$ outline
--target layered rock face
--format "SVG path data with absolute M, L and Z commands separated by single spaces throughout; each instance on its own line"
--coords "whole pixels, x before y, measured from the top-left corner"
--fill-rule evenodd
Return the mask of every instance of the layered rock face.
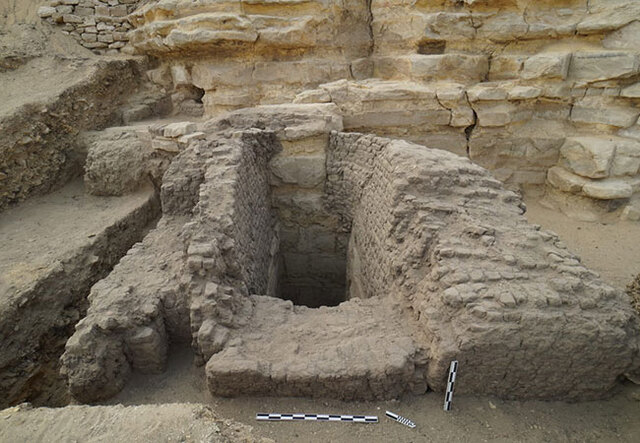
M 473 161 L 492 170 L 499 179 L 513 187 L 547 189 L 546 203 L 576 217 L 589 220 L 605 219 L 607 213 L 632 220 L 640 220 L 640 140 L 638 99 L 640 10 L 635 2 L 599 0 L 526 1 L 520 0 L 430 0 L 418 1 L 392 0 L 255 0 L 164 0 L 141 3 L 131 0 L 112 2 L 64 0 L 40 11 L 48 20 L 65 23 L 65 29 L 92 49 L 117 51 L 130 41 L 126 49 L 160 58 L 160 67 L 147 73 L 150 79 L 172 91 L 174 108 L 193 115 L 216 115 L 224 111 L 261 104 L 297 102 L 336 102 L 345 116 L 345 129 L 401 138 L 469 156 Z M 609 152 L 599 173 L 589 173 L 575 163 L 590 162 L 593 151 Z M 339 80 L 352 82 L 331 84 L 318 90 L 315 86 Z M 582 147 L 575 150 L 575 137 L 589 137 L 578 142 Z
M 250 1 L 241 0 L 221 1 L 202 0 L 194 2 L 159 1 L 149 3 L 130 17 L 136 29 L 130 33 L 131 43 L 137 51 L 161 58 L 165 63 L 150 76 L 157 81 L 171 85 L 185 97 L 177 97 L 176 101 L 190 98 L 189 88 L 195 87 L 204 91 L 203 101 L 206 114 L 213 115 L 222 111 L 264 103 L 284 103 L 292 100 L 296 93 L 324 82 L 350 77 L 353 61 L 368 55 L 371 43 L 368 26 L 369 14 L 365 0 L 330 1 L 312 0 Z
M 638 78 L 637 21 L 640 10 L 635 2 L 617 1 L 424 1 L 414 2 L 373 0 L 372 5 L 372 26 L 375 49 L 371 59 L 374 77 L 419 83 L 410 93 L 405 87 L 401 97 L 388 97 L 400 88 L 394 85 L 374 85 L 387 98 L 381 98 L 388 108 L 405 112 L 405 116 L 393 117 L 397 124 L 389 124 L 381 112 L 363 121 L 356 96 L 366 94 L 368 103 L 373 100 L 370 86 L 358 84 L 329 86 L 325 88 L 346 111 L 354 115 L 358 128 L 380 132 L 378 126 L 395 136 L 410 137 L 428 145 L 462 153 L 466 150 L 473 161 L 492 170 L 503 181 L 522 187 L 547 184 L 548 202 L 580 218 L 597 219 L 602 209 L 637 220 L 638 169 L 635 164 L 640 148 L 635 128 L 640 111 L 635 91 Z M 593 151 L 605 151 L 603 162 L 607 164 L 599 174 L 589 173 L 575 163 L 590 163 Z M 573 149 L 573 137 L 588 137 L 580 149 Z M 416 119 L 423 128 L 415 129 Z M 458 85 L 441 85 L 453 81 Z
M 604 283 L 571 254 L 557 237 L 525 222 L 521 200 L 482 168 L 454 154 L 401 141 L 340 131 L 342 122 L 335 104 L 264 106 L 232 113 L 197 126 L 180 125 L 192 137 L 168 168 L 162 187 L 163 218 L 157 227 L 118 264 L 111 274 L 92 288 L 88 316 L 80 322 L 61 360 L 72 394 L 83 402 L 111 396 L 123 387 L 131 371 L 154 372 L 164 369 L 168 342 L 190 340 L 202 364 L 206 363 L 208 386 L 213 394 L 332 396 L 347 399 L 393 398 L 405 392 L 422 393 L 428 388 L 443 391 L 450 360 L 460 361 L 458 391 L 521 398 L 587 399 L 605 396 L 623 373 L 633 377 L 640 366 L 639 323 L 626 295 Z M 323 283 L 322 291 L 314 293 L 308 288 Z M 335 298 L 342 284 L 342 298 Z
M 640 150 L 637 122 L 640 113 L 636 82 L 638 78 L 638 6 L 625 1 L 455 1 L 451 0 L 405 1 L 187 1 L 151 1 L 128 17 L 135 28 L 129 35 L 133 49 L 160 58 L 161 66 L 148 74 L 152 80 L 173 90 L 176 109 L 183 103 L 190 109 L 201 107 L 206 115 L 258 104 L 286 103 L 294 99 L 299 102 L 336 102 L 345 116 L 345 129 L 402 138 L 469 156 L 475 162 L 493 171 L 499 179 L 514 187 L 548 189 L 547 202 L 577 217 L 596 220 L 607 212 L 633 220 L 639 217 L 637 160 Z M 626 166 L 610 168 L 595 177 L 567 163 L 564 146 L 569 138 L 587 136 L 596 151 L 610 145 L 621 146 L 607 161 Z M 317 89 L 316 85 L 337 80 L 349 81 Z M 580 155 L 587 162 L 590 148 L 585 148 Z

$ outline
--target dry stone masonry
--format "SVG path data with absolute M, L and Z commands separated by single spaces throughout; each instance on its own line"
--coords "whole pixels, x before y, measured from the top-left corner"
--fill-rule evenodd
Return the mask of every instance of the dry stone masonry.
M 49 0 L 45 5 L 39 8 L 37 12 L 40 17 L 51 23 L 61 25 L 62 32 L 72 36 L 84 47 L 100 53 L 112 54 L 117 53 L 126 46 L 129 39 L 128 32 L 133 28 L 127 17 L 133 12 L 142 1 L 138 0 Z

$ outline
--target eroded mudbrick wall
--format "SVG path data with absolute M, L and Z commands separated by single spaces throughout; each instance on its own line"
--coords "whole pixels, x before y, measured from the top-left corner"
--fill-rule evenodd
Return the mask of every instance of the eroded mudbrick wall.
M 82 80 L 71 88 L 53 97 L 46 105 L 22 107 L 19 112 L 0 115 L 0 125 L 3 129 L 3 136 L 0 140 L 0 211 L 31 196 L 48 192 L 60 187 L 71 178 L 82 174 L 84 151 L 84 143 L 78 136 L 78 132 L 102 128 L 119 120 L 117 109 L 132 88 L 138 86 L 141 65 L 134 60 L 117 60 L 84 67 L 77 73 Z M 65 65 L 72 62 L 64 61 Z
M 62 363 L 74 396 L 85 401 L 112 394 L 123 386 L 131 370 L 156 371 L 164 365 L 167 338 L 190 329 L 192 344 L 206 370 L 210 391 L 222 395 L 259 394 L 387 398 L 406 392 L 443 389 L 449 361 L 461 361 L 460 391 L 523 398 L 595 398 L 604 395 L 622 374 L 634 374 L 638 367 L 638 319 L 624 293 L 607 285 L 570 253 L 556 236 L 526 222 L 520 198 L 482 168 L 459 156 L 398 140 L 332 131 L 341 128 L 335 104 L 260 107 L 241 111 L 199 125 L 205 137 L 191 140 L 168 169 L 163 187 L 164 218 L 155 231 L 92 290 L 90 310 L 67 345 Z M 277 287 L 287 282 L 289 269 L 277 259 L 301 246 L 284 238 L 278 225 L 298 228 L 302 239 L 308 226 L 332 226 L 335 237 L 347 235 L 346 262 L 332 262 L 333 270 L 342 265 L 349 292 L 340 306 L 315 309 L 293 305 Z M 325 183 L 301 183 L 308 173 L 283 185 L 282 159 L 325 142 Z M 151 277 L 141 283 L 134 273 L 142 258 Z M 171 199 L 184 197 L 195 206 L 178 210 Z M 326 253 L 322 241 L 312 252 L 321 258 Z M 272 127 L 258 130 L 254 127 L 272 120 Z M 155 290 L 159 282 L 171 280 L 162 291 Z

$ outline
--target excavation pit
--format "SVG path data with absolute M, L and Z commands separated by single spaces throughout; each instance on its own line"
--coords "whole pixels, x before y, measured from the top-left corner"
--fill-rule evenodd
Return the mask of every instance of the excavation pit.
M 336 306 L 347 299 L 347 234 L 336 233 L 317 225 L 305 227 L 292 227 L 281 230 L 282 239 L 280 245 L 281 254 L 279 259 L 281 263 L 276 296 L 285 300 L 290 300 L 296 305 L 300 305 L 315 308 L 322 306 Z
M 204 363 L 208 387 L 214 396 L 263 395 L 330 397 L 353 400 L 395 398 L 407 392 L 444 391 L 450 360 L 459 360 L 458 392 L 496 395 L 508 398 L 583 399 L 605 396 L 621 376 L 637 370 L 638 320 L 624 293 L 607 285 L 570 253 L 555 235 L 527 223 L 520 198 L 482 168 L 453 154 L 402 141 L 344 132 L 334 104 L 264 106 L 238 111 L 200 125 L 206 136 L 193 140 L 172 162 L 162 181 L 163 217 L 157 228 L 126 256 L 108 277 L 92 288 L 87 317 L 78 324 L 61 360 L 73 396 L 83 402 L 111 396 L 124 386 L 131 371 L 156 372 L 164 368 L 168 343 L 191 341 L 199 362 Z

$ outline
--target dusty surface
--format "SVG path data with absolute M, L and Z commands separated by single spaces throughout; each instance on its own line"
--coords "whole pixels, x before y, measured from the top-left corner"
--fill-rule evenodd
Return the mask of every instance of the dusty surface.
M 127 389 L 107 403 L 128 405 L 191 402 L 211 405 L 218 414 L 254 427 L 254 433 L 282 442 L 349 442 L 353 441 L 384 442 L 394 441 L 405 443 L 423 441 L 467 442 L 471 438 L 475 441 L 512 441 L 533 442 L 546 441 L 635 442 L 640 434 L 640 387 L 626 384 L 612 399 L 579 403 L 523 401 L 505 401 L 491 397 L 454 396 L 453 409 L 449 414 L 442 410 L 443 395 L 431 392 L 423 396 L 406 396 L 397 401 L 367 402 L 342 402 L 337 400 L 245 397 L 230 399 L 210 397 L 206 390 L 203 370 L 192 366 L 192 353 L 185 349 L 173 351 L 170 355 L 166 373 L 154 376 L 135 375 Z M 258 412 L 276 412 L 365 414 L 378 415 L 381 423 L 375 425 L 316 423 L 257 423 L 254 416 Z M 384 417 L 384 410 L 390 410 L 413 420 L 417 425 L 414 431 Z
M 0 0 L 0 127 L 0 207 L 58 187 L 80 172 L 85 150 L 76 137 L 79 131 L 152 116 L 171 99 L 176 110 L 198 116 L 261 103 L 321 103 L 340 111 L 324 122 L 286 128 L 297 116 L 274 124 L 281 147 L 259 131 L 212 139 L 215 124 L 196 134 L 181 124 L 151 141 L 178 156 L 162 188 L 166 219 L 141 243 L 130 250 L 117 269 L 91 289 L 92 311 L 69 344 L 65 369 L 77 398 L 87 402 L 116 393 L 130 377 L 132 382 L 115 400 L 133 404 L 190 401 L 216 405 L 216 411 L 253 425 L 255 412 L 378 413 L 383 422 L 375 427 L 301 423 L 260 425 L 259 430 L 279 441 L 343 441 L 488 440 L 538 440 L 635 441 L 640 434 L 637 386 L 618 386 L 615 399 L 579 404 L 520 402 L 457 395 L 451 414 L 441 412 L 442 395 L 404 396 L 400 402 L 350 403 L 328 400 L 210 398 L 207 390 L 225 394 L 249 393 L 390 397 L 402 390 L 441 389 L 448 360 L 462 354 L 458 390 L 507 396 L 557 398 L 602 395 L 637 358 L 637 325 L 621 290 L 637 272 L 637 225 L 575 224 L 530 202 L 529 220 L 557 232 L 582 263 L 553 234 L 523 225 L 516 198 L 470 167 L 402 142 L 392 142 L 403 174 L 389 175 L 377 152 L 385 142 L 331 135 L 337 155 L 325 152 L 329 122 L 344 118 L 344 128 L 408 139 L 468 156 L 511 186 L 546 187 L 546 200 L 562 211 L 593 220 L 640 220 L 640 84 L 638 4 L 616 0 L 406 2 L 402 1 L 156 1 L 127 19 L 137 0 L 51 2 L 39 15 L 60 25 L 67 38 L 37 24 L 38 1 Z M 8 369 L 9 402 L 25 380 L 37 393 L 50 377 L 57 378 L 57 352 L 83 311 L 83 297 L 128 248 L 108 235 L 92 239 L 110 253 L 107 261 L 91 246 L 72 260 L 56 260 L 51 253 L 32 260 L 49 242 L 21 248 L 22 234 L 44 233 L 58 242 L 64 234 L 25 223 L 17 233 L 16 257 L 36 276 L 53 261 L 49 278 L 41 278 L 44 297 L 31 290 L 19 293 L 9 307 L 26 310 L 1 316 L 3 353 L 23 359 Z M 160 439 L 208 439 L 210 411 L 197 406 L 157 405 L 130 409 L 74 407 L 0 412 L 0 439 L 16 440 L 33 430 L 32 439 Z M 91 160 L 91 173 L 106 193 L 131 192 L 146 174 L 137 147 L 106 143 Z M 305 305 L 303 293 L 323 281 L 374 308 L 380 294 L 394 294 L 387 320 L 398 338 L 375 329 L 384 311 L 358 310 L 358 300 L 318 312 L 257 294 L 277 295 Z M 101 61 L 69 43 L 73 37 L 92 50 L 118 52 L 130 40 L 139 52 L 160 56 L 152 71 L 134 61 Z M 205 370 L 193 367 L 189 351 L 168 352 L 168 344 L 192 340 L 197 364 L 210 361 Z M 420 427 L 412 431 L 382 417 L 387 408 L 413 419 Z M 145 100 L 130 93 L 142 77 L 157 85 Z M 50 212 L 62 222 L 85 219 L 65 208 Z M 270 127 L 277 113 L 253 119 L 258 128 Z M 133 101 L 125 112 L 118 109 L 124 95 Z M 118 190 L 119 179 L 131 171 L 133 178 Z M 52 364 L 43 370 L 36 365 L 43 356 Z M 364 376 L 349 380 L 356 367 Z M 28 345 L 12 350 L 24 336 Z M 316 345 L 319 334 L 329 341 Z
M 29 281 L 38 279 L 50 264 L 56 261 L 65 261 L 80 249 L 89 243 L 108 226 L 114 224 L 144 204 L 150 197 L 150 189 L 144 189 L 134 194 L 119 198 L 101 198 L 85 193 L 83 182 L 78 180 L 70 183 L 58 192 L 41 197 L 34 198 L 11 211 L 0 215 L 0 242 L 3 246 L 0 258 L 0 272 L 3 284 L 0 288 L 6 290 L 10 284 L 17 286 L 28 285 Z
M 6 26 L 15 24 L 16 23 L 35 23 L 39 20 L 36 12 L 39 5 L 43 3 L 41 0 L 0 0 L 0 25 Z
M 450 360 L 460 360 L 460 392 L 524 399 L 591 399 L 605 397 L 623 374 L 633 374 L 638 365 L 637 318 L 626 294 L 609 286 L 583 265 L 557 236 L 527 223 L 519 197 L 468 159 L 406 142 L 333 131 L 339 121 L 334 104 L 271 105 L 237 112 L 199 126 L 187 123 L 164 126 L 164 136 L 198 129 L 206 131 L 189 143 L 169 167 L 162 183 L 163 223 L 106 278 L 91 290 L 89 315 L 79 323 L 62 359 L 72 395 L 85 403 L 106 398 L 124 387 L 132 371 L 155 372 L 163 370 L 168 343 L 178 331 L 191 331 L 192 345 L 207 370 L 208 387 L 214 395 L 291 395 L 365 400 L 394 398 L 407 392 L 443 391 Z M 312 310 L 280 300 L 290 294 L 277 288 L 288 285 L 301 292 L 340 277 L 347 284 L 345 304 Z M 254 129 L 273 125 L 275 133 Z M 137 270 L 147 269 L 144 281 Z M 110 152 L 95 150 L 98 158 Z
M 161 405 L 124 406 L 106 407 L 71 406 L 61 409 L 40 408 L 35 410 L 24 406 L 13 407 L 0 412 L 0 440 L 7 442 L 29 441 L 84 442 L 111 442 L 115 441 L 150 442 L 264 442 L 268 441 L 253 436 L 250 427 L 220 418 L 211 408 L 201 405 L 176 403 Z
M 585 265 L 599 273 L 605 280 L 619 288 L 624 289 L 640 271 L 640 249 L 634 245 L 640 244 L 640 223 L 625 221 L 613 223 L 586 222 L 570 219 L 560 212 L 546 208 L 538 203 L 533 199 L 526 199 L 527 211 L 526 216 L 529 222 L 541 225 L 544 228 L 557 233 L 570 249 L 580 257 Z
M 16 23 L 0 30 L 0 104 L 0 125 L 3 135 L 0 141 L 0 210 L 27 198 L 57 189 L 73 178 L 81 174 L 85 152 L 85 148 L 77 136 L 80 131 L 100 129 L 121 120 L 120 107 L 137 87 L 142 60 L 119 58 L 99 59 L 90 52 L 78 46 L 69 38 L 43 24 Z

